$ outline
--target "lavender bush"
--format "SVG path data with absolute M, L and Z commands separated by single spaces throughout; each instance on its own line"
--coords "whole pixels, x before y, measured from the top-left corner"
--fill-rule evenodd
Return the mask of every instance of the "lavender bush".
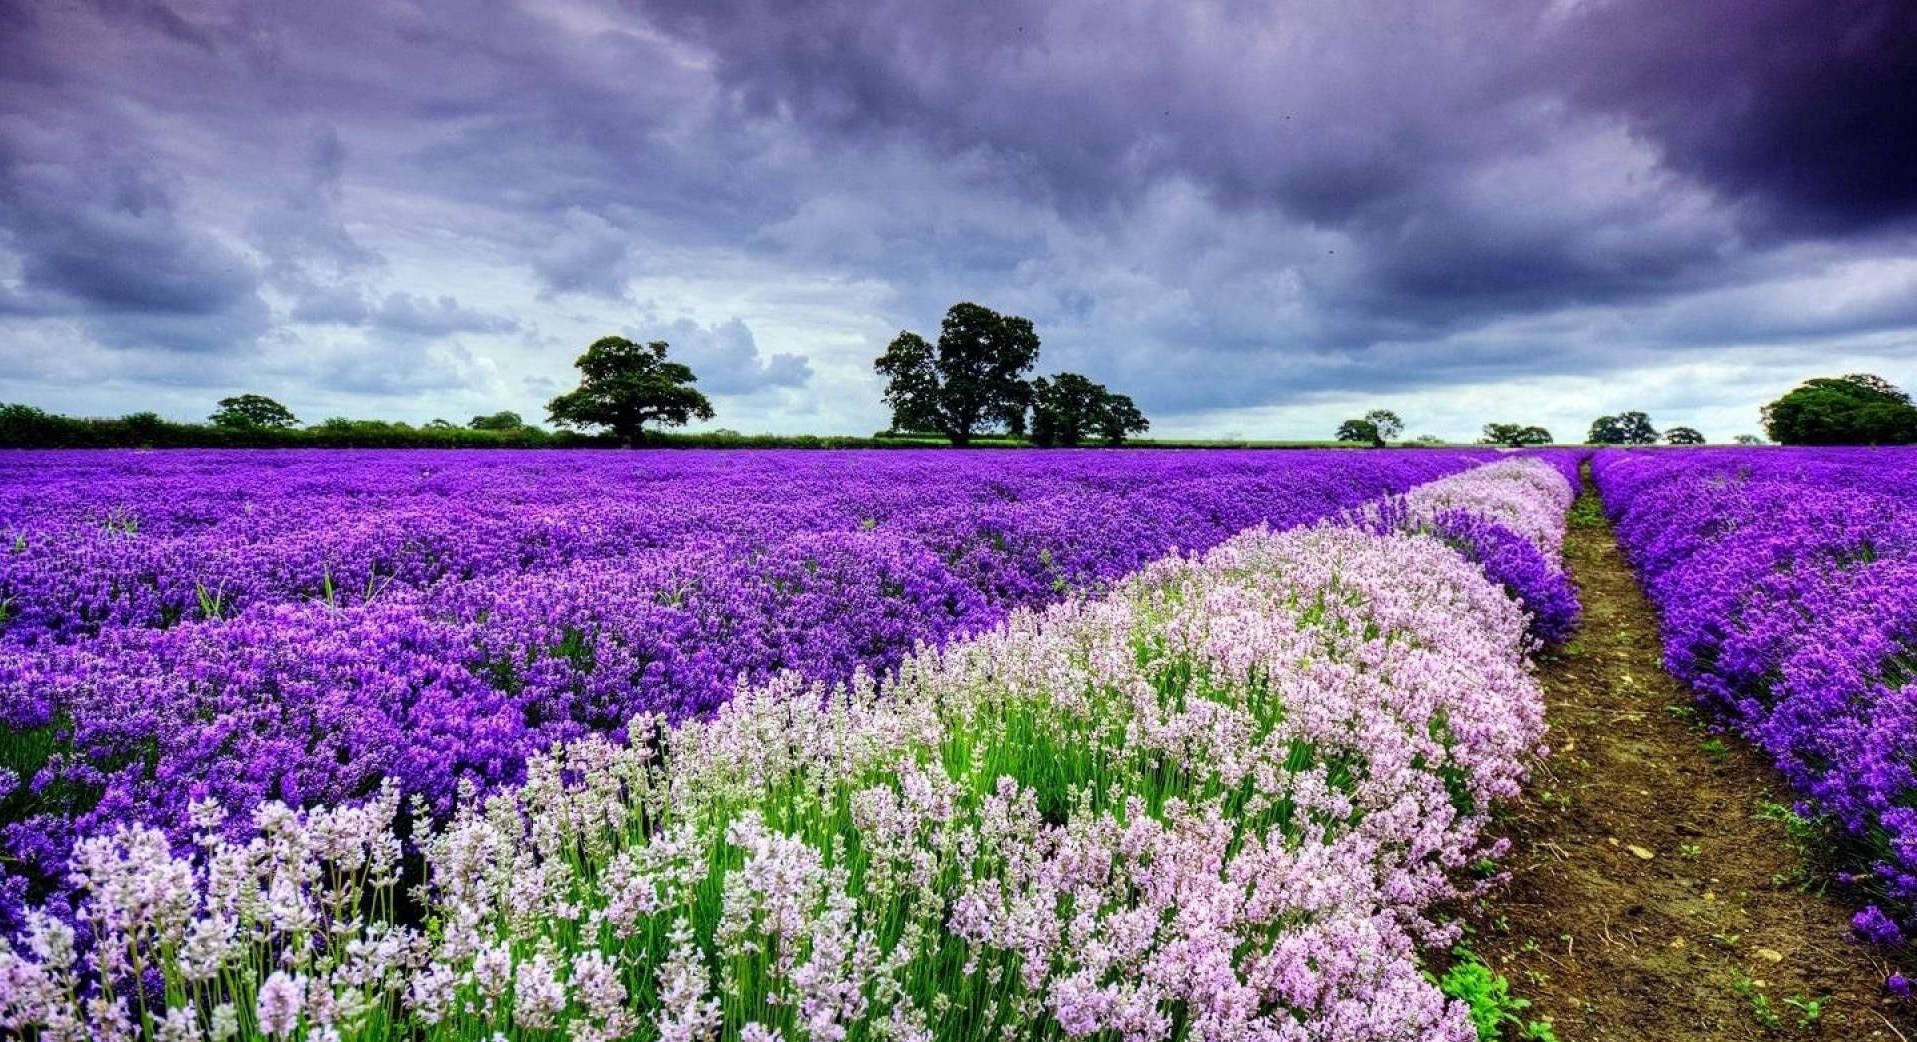
M 1562 564 L 1563 521 L 1573 499 L 1582 452 L 1549 450 L 1527 457 L 1531 462 L 1483 467 L 1422 484 L 1403 497 L 1390 497 L 1367 505 L 1353 516 L 1356 522 L 1377 531 L 1403 530 L 1435 535 L 1476 564 L 1529 613 L 1529 631 L 1537 643 L 1551 646 L 1569 639 L 1580 617 L 1580 607 L 1571 581 Z
M 1662 617 L 1668 667 L 1723 709 L 1741 732 L 1772 757 L 1803 797 L 1799 812 L 1833 820 L 1852 841 L 1860 870 L 1851 880 L 1879 901 L 1857 915 L 1859 933 L 1881 943 L 1899 943 L 1917 929 L 1917 646 L 1917 449 L 1711 449 L 1707 450 L 1599 453 L 1593 471 L 1624 546 Z
M 483 797 L 463 778 L 450 820 L 411 834 L 425 862 L 415 916 L 399 915 L 403 796 L 389 780 L 360 805 L 300 810 L 269 796 L 231 830 L 218 800 L 191 800 L 185 849 L 152 825 L 121 823 L 76 845 L 77 922 L 96 942 L 80 950 L 73 925 L 36 910 L 19 944 L 0 947 L 0 1029 L 64 1038 L 523 1038 L 723 1040 L 1027 1038 L 1342 1040 L 1476 1039 L 1466 1011 L 1419 972 L 1418 948 L 1451 935 L 1432 915 L 1459 868 L 1499 851 L 1483 834 L 1492 804 L 1516 793 L 1542 736 L 1542 700 L 1526 664 L 1526 612 L 1479 568 L 1432 535 L 1352 525 L 1243 532 L 1198 559 L 1171 556 L 1111 585 L 1105 597 L 1018 610 L 981 635 L 913 653 L 878 687 L 864 671 L 831 688 L 789 669 L 674 727 L 657 711 L 630 720 L 623 743 L 592 734 L 526 760 L 521 781 Z M 1520 462 L 1434 492 L 1452 510 L 1471 510 L 1469 488 L 1483 488 L 1522 530 L 1522 492 L 1546 466 Z

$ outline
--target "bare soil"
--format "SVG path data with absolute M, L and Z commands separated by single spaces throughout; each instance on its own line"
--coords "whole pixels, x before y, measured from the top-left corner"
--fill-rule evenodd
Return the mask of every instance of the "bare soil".
M 1690 691 L 1662 669 L 1657 618 L 1624 560 L 1588 482 L 1567 538 L 1566 558 L 1582 598 L 1585 619 L 1575 639 L 1540 663 L 1553 751 L 1505 825 L 1512 879 L 1475 910 L 1473 945 L 1533 1005 L 1530 1017 L 1551 1019 L 1562 1042 L 1819 1039 L 1917 1042 L 1917 1004 L 1887 996 L 1882 982 L 1890 971 L 1912 972 L 1910 958 L 1855 942 L 1848 925 L 1855 908 L 1821 882 L 1830 878 L 1815 836 L 1778 820 L 1789 791 L 1777 772 L 1735 735 L 1713 731 Z

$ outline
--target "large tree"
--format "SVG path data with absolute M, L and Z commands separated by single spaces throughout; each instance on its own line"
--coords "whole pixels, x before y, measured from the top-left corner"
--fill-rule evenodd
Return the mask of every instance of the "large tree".
M 1647 414 L 1641 411 L 1629 411 L 1614 415 L 1601 417 L 1592 423 L 1587 439 L 1587 443 L 1605 445 L 1648 445 L 1657 443 L 1660 434 L 1653 426 Z
M 1384 447 L 1385 441 L 1376 423 L 1368 419 L 1350 419 L 1343 422 L 1335 433 L 1336 441 L 1361 444 L 1375 447 Z
M 1667 429 L 1664 433 L 1664 440 L 1671 445 L 1687 446 L 1702 445 L 1706 443 L 1705 436 L 1694 428 L 1683 426 L 1678 426 Z
M 1097 418 L 1097 428 L 1106 445 L 1117 446 L 1133 435 L 1145 433 L 1150 427 L 1149 421 L 1138 408 L 1130 396 L 1121 394 L 1109 394 Z
M 708 398 L 691 386 L 698 379 L 686 365 L 668 361 L 666 341 L 655 341 L 641 345 L 622 337 L 610 336 L 595 341 L 574 363 L 583 376 L 579 388 L 551 400 L 547 407 L 550 421 L 565 428 L 606 428 L 628 445 L 642 444 L 646 425 L 680 426 L 694 419 L 710 419 L 715 415 Z
M 220 427 L 237 430 L 270 429 L 287 429 L 297 424 L 298 420 L 287 408 L 271 398 L 254 393 L 219 399 L 216 412 L 209 417 L 212 423 Z
M 1869 374 L 1850 374 L 1842 377 L 1811 379 L 1762 409 L 1763 425 L 1772 440 L 1785 445 L 1917 444 L 1917 410 L 1908 394 L 1879 377 Z
M 1024 377 L 1035 365 L 1040 343 L 1029 319 L 1000 314 L 976 304 L 962 301 L 947 310 L 936 347 L 914 332 L 902 331 L 874 363 L 876 371 L 888 381 L 884 397 L 893 412 L 893 430 L 937 431 L 961 447 L 980 434 L 997 427 L 1023 434 L 1026 409 L 1031 404 L 1032 386 Z
M 1032 438 L 1040 446 L 1077 446 L 1094 436 L 1110 445 L 1120 445 L 1128 436 L 1149 429 L 1149 423 L 1128 396 L 1115 394 L 1104 386 L 1076 373 L 1062 372 L 1050 378 L 1039 378 L 1032 385 Z

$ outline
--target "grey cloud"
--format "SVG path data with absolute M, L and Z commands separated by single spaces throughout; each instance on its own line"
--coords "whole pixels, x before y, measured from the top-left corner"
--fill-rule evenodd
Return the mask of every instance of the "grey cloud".
M 371 300 L 358 285 L 337 284 L 305 287 L 288 317 L 305 324 L 371 328 L 383 332 L 431 340 L 461 333 L 507 333 L 521 328 L 516 319 L 468 307 L 449 295 L 430 297 L 399 291 L 389 293 L 383 298 Z
M 338 288 L 333 284 L 349 274 L 383 266 L 384 257 L 360 243 L 346 228 L 341 212 L 346 149 L 334 127 L 322 123 L 311 130 L 298 176 L 278 200 L 260 209 L 248 224 L 248 240 L 268 258 L 267 275 L 280 286 L 301 296 Z
M 549 243 L 534 252 L 531 262 L 547 296 L 558 293 L 580 293 L 624 301 L 629 295 L 627 283 L 632 273 L 628 255 L 632 236 L 601 216 L 574 206 L 566 210 L 555 223 L 559 225 Z
M 465 307 L 446 294 L 433 299 L 402 292 L 389 293 L 370 315 L 369 322 L 383 330 L 432 338 L 458 333 L 501 333 L 519 329 L 517 320 Z
M 0 160 L 0 240 L 17 256 L 22 290 L 12 305 L 16 310 L 80 316 L 104 341 L 117 346 L 154 346 L 190 352 L 235 350 L 250 345 L 266 327 L 269 315 L 258 293 L 259 276 L 251 260 L 182 216 L 174 189 L 130 157 L 85 154 L 73 163 L 30 163 L 20 159 Z
M 671 345 L 670 357 L 691 367 L 698 378 L 701 390 L 720 395 L 742 395 L 773 388 L 794 388 L 804 386 L 814 375 L 809 361 L 804 355 L 783 352 L 762 356 L 752 332 L 743 321 L 737 317 L 706 327 L 684 317 L 669 324 L 645 326 L 632 338 L 643 342 L 663 339 Z
M 303 289 L 288 316 L 295 322 L 328 325 L 358 326 L 366 324 L 371 318 L 373 313 L 364 293 L 357 285 L 308 286 Z

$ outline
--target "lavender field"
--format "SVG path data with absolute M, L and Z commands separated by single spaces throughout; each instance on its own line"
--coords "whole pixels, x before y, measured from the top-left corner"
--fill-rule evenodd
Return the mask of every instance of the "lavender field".
M 1621 543 L 1662 617 L 1667 667 L 1725 713 L 1741 732 L 1773 759 L 1800 798 L 1796 812 L 1814 823 L 1829 822 L 1852 849 L 1840 856 L 1847 882 L 1876 900 L 1855 918 L 1859 933 L 1882 944 L 1899 944 L 1917 931 L 1917 653 L 1917 452 L 1908 448 L 1765 449 L 1656 452 L 1610 450 L 1597 453 L 1592 469 L 1608 510 L 1617 516 Z
M 1478 1038 L 1470 1009 L 1421 972 L 1422 953 L 1456 934 L 1438 908 L 1500 847 L 1485 826 L 1542 749 L 1542 705 L 1528 655 L 1569 632 L 1578 608 L 1558 561 L 1578 453 L 1402 452 L 852 453 L 50 453 L 1 456 L 0 819 L 6 866 L 0 1028 L 46 1037 L 772 1039 L 1059 1037 L 1339 1039 Z

